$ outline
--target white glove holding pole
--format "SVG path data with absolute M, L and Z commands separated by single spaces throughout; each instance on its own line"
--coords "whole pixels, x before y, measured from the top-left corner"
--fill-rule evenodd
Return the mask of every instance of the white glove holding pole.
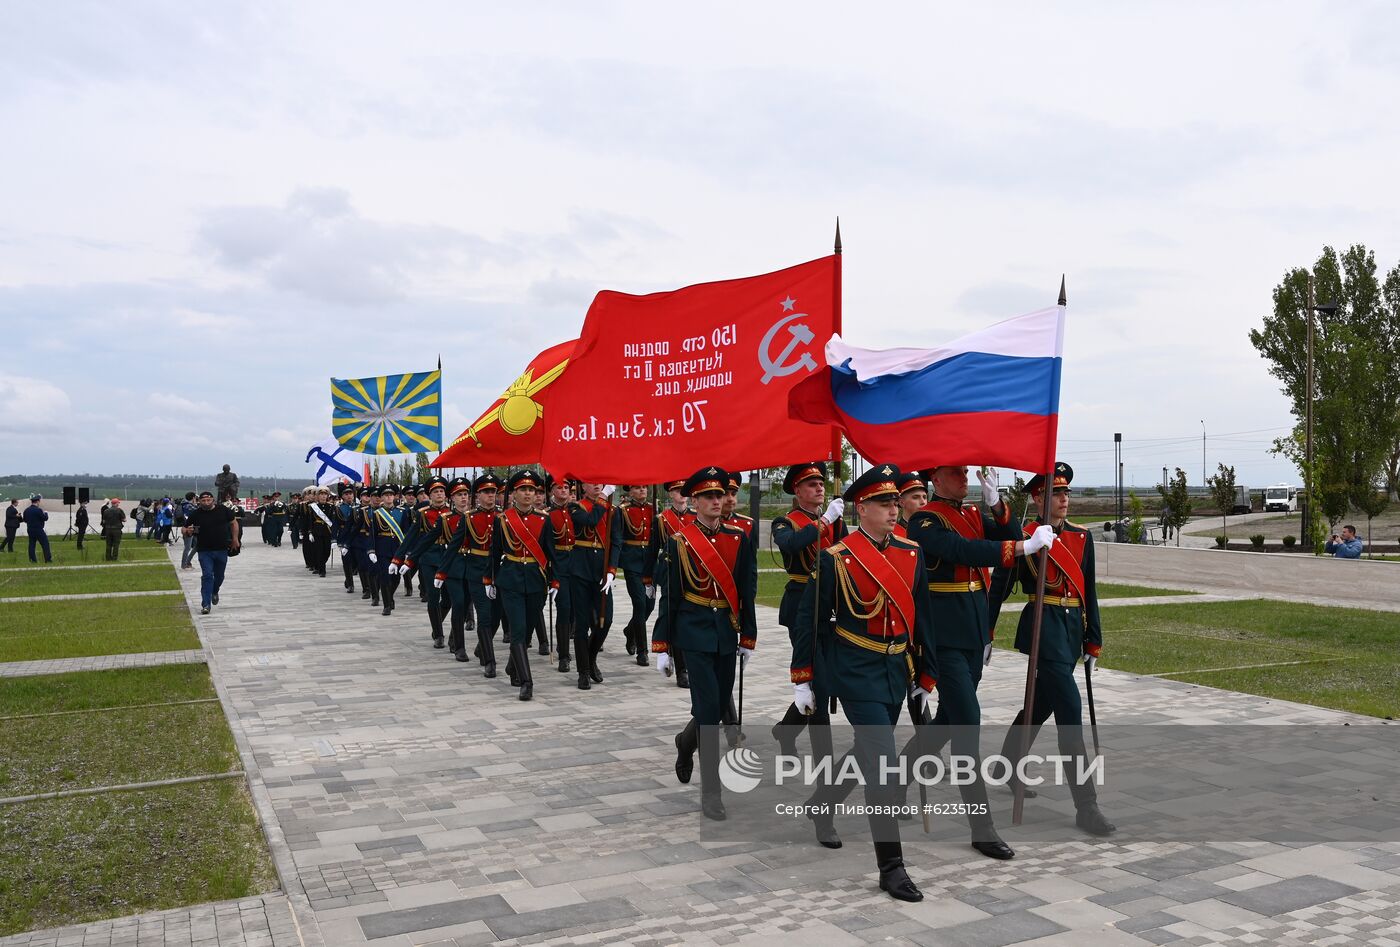
M 371 551 L 368 555 L 369 560 L 373 564 L 377 564 L 377 554 Z
M 822 514 L 821 519 L 825 524 L 832 524 L 843 516 L 844 512 L 844 500 L 838 496 L 832 500 L 828 505 L 826 511 Z
M 486 585 L 485 591 L 487 598 L 494 601 L 497 597 L 497 591 L 495 585 Z
M 603 593 L 606 594 L 610 592 L 614 583 L 615 575 L 609 572 L 602 581 L 600 587 Z
M 433 581 L 434 588 L 441 589 L 444 584 L 444 579 L 435 577 Z
M 668 678 L 672 676 L 672 660 L 669 653 L 662 652 L 657 655 L 656 664 L 656 669 Z
M 745 668 L 752 654 L 752 649 L 740 646 L 738 650 L 739 658 L 740 656 L 741 667 Z
M 805 715 L 810 715 L 814 713 L 816 705 L 816 700 L 810 684 L 806 683 L 794 684 L 794 705 Z
M 1096 667 L 1097 663 L 1097 658 L 1085 652 L 1084 659 L 1084 663 L 1086 670 L 1092 673 Z
M 551 607 L 557 598 L 558 590 L 557 588 L 552 587 L 547 590 L 547 602 Z
M 999 492 L 999 477 L 995 468 L 990 467 L 977 470 L 977 478 L 981 488 L 984 505 L 989 508 L 995 507 L 1002 502 Z
M 645 594 L 647 599 L 651 601 L 655 600 L 657 594 L 657 590 L 655 584 L 647 584 L 645 587 Z
M 1037 553 L 1042 549 L 1051 547 L 1056 539 L 1053 528 L 1048 523 L 1038 527 L 1029 538 L 1024 541 L 1023 547 L 1025 555 L 1032 555 Z
M 611 497 L 615 490 L 615 485 L 603 485 L 600 491 L 601 496 L 606 499 Z
M 932 691 L 917 687 L 913 687 L 912 696 L 916 703 L 921 717 L 928 712 L 932 701 Z

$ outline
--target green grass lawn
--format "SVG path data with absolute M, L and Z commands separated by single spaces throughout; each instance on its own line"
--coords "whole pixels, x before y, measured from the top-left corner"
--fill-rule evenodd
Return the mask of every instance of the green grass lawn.
M 1152 597 L 1191 594 L 1179 591 L 1134 585 L 1122 585 L 1107 583 L 1100 583 L 1097 589 L 1100 598 Z M 759 573 L 757 604 L 778 607 L 781 601 L 782 593 L 787 581 L 785 573 Z M 1019 596 L 1013 596 L 1013 601 Z
M 122 599 L 67 600 L 0 604 L 0 662 L 145 652 L 194 649 L 200 647 L 182 594 L 165 595 Z
M 1400 716 L 1400 614 L 1261 600 L 1212 603 L 1127 606 L 1102 610 L 1105 642 L 1102 663 L 1105 668 L 1166 676 L 1172 679 L 1380 717 Z M 999 646 L 1011 647 L 1014 634 L 998 636 Z M 1271 668 L 1244 666 L 1274 664 Z
M 69 594 L 84 594 L 133 591 L 178 590 L 179 584 L 174 568 L 168 563 L 155 562 L 148 566 L 112 569 L 42 570 L 9 570 L 0 574 L 0 598 Z
M 275 874 L 243 780 L 231 780 L 0 805 L 0 935 L 256 894 L 276 888 Z M 233 740 L 218 703 L 155 707 L 136 706 L 213 697 L 214 689 L 206 665 L 184 665 L 0 679 L 0 796 L 222 773 L 242 768 Z M 92 710 L 52 717 L 16 719 L 16 715 Z
M 0 917 L 0 935 L 252 895 L 276 889 L 276 876 L 243 781 L 228 780 L 0 806 Z
M 105 543 L 99 535 L 88 534 L 83 549 L 79 550 L 72 539 L 63 540 L 51 535 L 50 542 L 54 565 L 113 565 L 105 559 Z M 168 548 L 143 539 L 138 541 L 127 534 L 121 543 L 118 562 L 169 562 Z M 42 570 L 46 565 L 42 560 L 42 550 L 35 549 L 40 562 L 36 564 L 28 562 L 27 539 L 22 535 L 16 537 L 16 551 L 12 554 L 7 551 L 0 554 L 0 570 L 32 568 Z

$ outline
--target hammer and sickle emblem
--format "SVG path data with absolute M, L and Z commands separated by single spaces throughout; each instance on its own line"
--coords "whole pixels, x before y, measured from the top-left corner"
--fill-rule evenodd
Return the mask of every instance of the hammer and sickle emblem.
M 765 372 L 760 382 L 767 385 L 773 378 L 789 375 L 803 368 L 812 371 L 816 370 L 817 364 L 810 354 L 804 351 L 791 365 L 786 361 L 799 346 L 811 343 L 816 338 L 808 326 L 799 324 L 788 326 L 787 330 L 791 337 L 776 358 L 770 358 L 771 346 L 780 329 L 794 320 L 807 317 L 807 313 L 793 313 L 773 324 L 763 337 L 758 350 L 759 361 Z

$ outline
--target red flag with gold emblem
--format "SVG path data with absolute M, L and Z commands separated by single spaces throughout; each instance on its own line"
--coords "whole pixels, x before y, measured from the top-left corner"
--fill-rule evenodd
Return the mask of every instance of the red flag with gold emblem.
M 535 463 L 540 462 L 544 428 L 542 422 L 543 408 L 539 399 L 544 390 L 559 379 L 568 364 L 577 340 L 571 340 L 548 348 L 533 359 L 524 371 L 479 418 L 451 443 L 429 466 L 434 467 L 473 467 Z

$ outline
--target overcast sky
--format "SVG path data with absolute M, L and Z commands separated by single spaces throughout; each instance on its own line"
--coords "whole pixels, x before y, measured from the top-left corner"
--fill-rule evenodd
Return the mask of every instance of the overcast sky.
M 829 253 L 835 215 L 843 220 L 845 336 L 857 346 L 930 345 L 1052 302 L 1063 271 L 1070 302 L 1061 411 L 1062 453 L 1085 483 L 1111 482 L 1112 432 L 1124 432 L 1128 482 L 1147 486 L 1174 464 L 1200 482 L 1202 420 L 1209 464 L 1231 463 L 1251 486 L 1298 477 L 1264 448 L 1293 423 L 1277 386 L 1248 342 L 1286 268 L 1309 263 L 1324 244 L 1367 243 L 1384 272 L 1400 257 L 1399 13 L 1392 4 L 1209 3 L 1022 5 L 743 3 L 680 7 L 664 4 L 72 3 L 47 0 L 0 7 L 0 472 L 208 472 L 227 462 L 244 475 L 299 471 L 306 448 L 329 430 L 328 378 L 428 369 L 443 355 L 448 438 L 466 426 L 543 346 L 574 336 L 597 289 L 643 292 L 775 269 Z

